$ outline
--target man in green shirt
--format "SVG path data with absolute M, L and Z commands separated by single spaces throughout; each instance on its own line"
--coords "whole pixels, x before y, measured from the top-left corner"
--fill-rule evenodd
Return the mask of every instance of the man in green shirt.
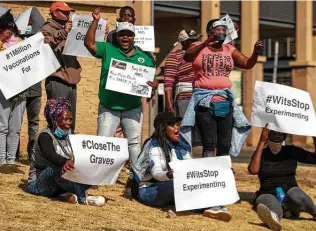
M 92 13 L 93 21 L 88 30 L 85 40 L 85 45 L 92 55 L 102 59 L 102 68 L 99 87 L 99 94 L 98 129 L 98 135 L 102 136 L 113 137 L 119 124 L 122 125 L 124 136 L 128 139 L 130 159 L 133 164 L 137 158 L 141 148 L 142 114 L 142 108 L 141 97 L 117 92 L 105 89 L 111 60 L 113 58 L 121 61 L 154 68 L 155 64 L 154 60 L 137 47 L 134 44 L 135 30 L 134 25 L 128 22 L 121 22 L 117 28 L 116 33 L 118 44 L 113 44 L 105 42 L 95 42 L 95 35 L 99 19 L 101 18 L 100 12 L 100 8 L 96 8 Z M 147 84 L 153 88 L 153 92 L 158 88 L 158 81 L 148 81 Z

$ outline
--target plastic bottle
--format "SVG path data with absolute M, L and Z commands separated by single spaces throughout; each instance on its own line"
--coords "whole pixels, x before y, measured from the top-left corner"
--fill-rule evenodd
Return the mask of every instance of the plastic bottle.
M 283 190 L 282 187 L 277 187 L 276 190 L 276 196 L 277 200 L 281 203 L 283 203 L 286 197 L 286 195 Z

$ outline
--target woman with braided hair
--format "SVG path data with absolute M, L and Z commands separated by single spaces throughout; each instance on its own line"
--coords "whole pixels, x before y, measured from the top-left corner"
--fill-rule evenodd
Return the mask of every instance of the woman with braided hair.
M 38 136 L 35 144 L 34 151 L 31 156 L 31 160 L 29 174 L 27 191 L 32 194 L 42 196 L 53 197 L 57 197 L 62 200 L 66 201 L 70 203 L 89 204 L 87 205 L 102 206 L 105 202 L 105 198 L 101 196 L 88 196 L 86 191 L 90 186 L 72 182 L 61 177 L 64 172 L 74 169 L 74 159 L 71 144 L 68 136 L 71 132 L 72 119 L 72 115 L 70 103 L 66 98 L 53 98 L 48 100 L 44 110 L 44 113 L 48 126 L 41 131 Z

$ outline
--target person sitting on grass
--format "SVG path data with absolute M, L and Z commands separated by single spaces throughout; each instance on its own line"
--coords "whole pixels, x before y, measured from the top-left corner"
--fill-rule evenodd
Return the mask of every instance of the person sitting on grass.
M 182 118 L 180 117 L 176 117 L 173 112 L 162 112 L 157 115 L 154 121 L 154 126 L 155 130 L 153 134 L 149 139 L 145 141 L 140 154 L 135 165 L 132 162 L 132 170 L 134 177 L 132 188 L 132 197 L 143 204 L 154 207 L 164 207 L 170 205 L 174 205 L 174 197 L 173 170 L 169 167 L 169 162 L 185 160 L 191 159 L 190 153 L 191 149 L 190 145 L 180 140 L 180 125 Z M 229 221 L 231 217 L 230 213 L 223 211 L 219 211 L 215 216 L 220 217 L 225 221 Z M 204 210 L 204 216 L 214 218 L 214 213 L 206 209 Z
M 72 148 L 69 140 L 69 136 L 72 123 L 72 115 L 70 103 L 66 98 L 53 98 L 48 100 L 44 110 L 45 116 L 48 126 L 41 131 L 38 136 L 35 145 L 35 149 L 31 156 L 29 175 L 27 189 L 29 193 L 40 196 L 55 197 L 61 200 L 76 204 L 76 203 L 97 206 L 103 206 L 105 202 L 105 198 L 101 196 L 91 196 L 87 195 L 86 191 L 90 186 L 77 183 L 62 178 L 62 174 L 74 168 L 74 158 Z
M 310 152 L 301 148 L 291 145 L 282 146 L 287 136 L 286 134 L 274 131 L 270 131 L 265 127 L 262 132 L 260 140 L 248 167 L 249 173 L 256 175 L 258 175 L 260 182 L 260 189 L 256 193 L 256 197 L 254 201 L 254 206 L 261 221 L 267 225 L 271 230 L 281 230 L 280 220 L 282 217 L 287 218 L 299 218 L 300 212 L 305 212 L 311 214 L 316 221 L 316 208 L 311 198 L 300 188 L 298 186 L 296 179 L 296 170 L 298 162 L 309 164 L 316 164 L 316 156 L 315 152 Z M 316 145 L 316 138 L 314 138 L 314 145 Z M 267 146 L 265 149 L 264 147 L 267 142 Z

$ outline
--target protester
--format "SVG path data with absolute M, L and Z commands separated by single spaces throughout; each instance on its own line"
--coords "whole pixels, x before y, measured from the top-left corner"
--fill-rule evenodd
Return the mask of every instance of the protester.
M 135 30 L 133 24 L 126 22 L 120 23 L 117 27 L 117 35 L 118 45 L 105 42 L 96 42 L 95 39 L 97 24 L 101 16 L 100 12 L 100 8 L 96 8 L 92 13 L 93 21 L 88 30 L 85 40 L 85 45 L 92 55 L 102 59 L 102 68 L 99 89 L 99 101 L 100 99 L 98 115 L 98 135 L 110 137 L 114 135 L 119 124 L 122 125 L 124 135 L 128 140 L 129 146 L 130 160 L 133 162 L 137 157 L 141 148 L 142 114 L 141 97 L 121 93 L 105 89 L 108 74 L 110 66 L 110 60 L 113 58 L 135 64 L 151 67 L 155 67 L 154 61 L 147 55 L 134 45 Z M 158 86 L 158 81 L 150 81 L 146 83 L 153 88 L 152 95 Z
M 0 172 L 5 174 L 18 173 L 23 173 L 17 166 L 15 163 L 16 158 L 16 154 L 19 141 L 19 135 L 21 130 L 24 108 L 25 110 L 25 91 L 7 100 L 0 89 Z M 16 44 L 22 40 L 18 36 L 18 29 L 14 21 L 13 15 L 11 13 L 9 9 L 1 16 L 0 23 L 0 52 Z
M 180 140 L 180 123 L 182 119 L 171 112 L 162 112 L 157 115 L 154 121 L 154 126 L 155 130 L 153 134 L 149 139 L 145 141 L 141 152 L 137 160 L 132 169 L 135 177 L 132 188 L 132 196 L 143 204 L 155 207 L 162 207 L 174 204 L 174 196 L 173 171 L 168 164 L 171 162 L 191 159 L 190 153 L 191 151 L 190 145 Z M 216 215 L 217 218 L 221 217 L 222 220 L 228 221 L 231 219 L 231 215 L 227 212 L 223 211 L 219 211 Z M 214 214 L 207 209 L 204 211 L 204 215 L 213 218 Z
M 119 18 L 117 18 L 117 22 L 128 22 L 134 24 L 136 20 L 135 16 L 135 12 L 133 8 L 129 6 L 125 6 L 121 8 L 119 14 Z M 117 45 L 118 45 L 118 42 L 116 32 L 116 28 L 108 33 L 106 42 L 111 43 Z
M 27 89 L 26 94 L 26 106 L 28 125 L 28 139 L 27 150 L 29 162 L 33 151 L 35 142 L 39 127 L 39 116 L 41 108 L 41 104 L 42 90 L 41 82 L 39 82 Z M 32 18 L 30 17 L 28 25 L 24 34 L 21 34 L 22 37 L 26 39 L 37 33 L 36 28 L 33 28 L 33 22 Z M 34 22 L 36 24 L 41 24 L 44 20 L 38 11 L 37 9 L 36 11 L 36 17 L 34 17 L 37 21 Z M 19 144 L 17 152 L 17 159 L 19 158 L 20 154 L 20 141 Z
M 188 62 L 192 62 L 193 70 L 195 74 L 195 78 L 193 82 L 194 91 L 182 124 L 182 133 L 186 139 L 192 139 L 186 134 L 191 134 L 186 131 L 196 123 L 200 132 L 203 146 L 202 157 L 212 157 L 216 147 L 216 156 L 221 156 L 230 154 L 238 155 L 241 147 L 247 136 L 251 127 L 248 121 L 235 102 L 233 93 L 231 90 L 232 84 L 229 78 L 230 73 L 234 66 L 244 69 L 250 69 L 256 64 L 259 53 L 263 50 L 263 45 L 261 41 L 256 42 L 253 53 L 249 59 L 234 47 L 228 44 L 223 44 L 226 37 L 227 28 L 219 19 L 209 20 L 206 29 L 208 37 L 204 42 L 196 42 L 187 50 L 184 56 L 184 60 Z M 215 214 L 219 210 L 228 210 L 223 206 L 213 208 Z
M 296 170 L 298 163 L 316 164 L 316 138 L 313 137 L 315 149 L 315 152 L 310 152 L 301 148 L 291 145 L 283 145 L 286 138 L 287 134 L 274 131 L 264 128 L 262 132 L 260 140 L 249 164 L 248 169 L 249 173 L 256 175 L 258 175 L 260 182 L 260 188 L 256 193 L 256 197 L 254 201 L 254 206 L 260 219 L 272 230 L 281 230 L 280 218 L 288 218 L 292 217 L 299 218 L 300 212 L 305 212 L 311 214 L 316 221 L 316 207 L 312 200 L 303 190 L 299 188 L 296 179 Z M 285 198 L 283 200 L 277 195 L 281 192 L 285 193 Z
M 194 79 L 194 74 L 191 62 L 184 61 L 183 57 L 186 51 L 192 44 L 200 39 L 202 35 L 198 34 L 193 30 L 182 30 L 179 34 L 178 38 L 178 42 L 181 43 L 182 49 L 178 49 L 170 53 L 167 57 L 164 72 L 164 80 L 165 102 L 165 111 L 171 112 L 175 112 L 177 116 L 183 117 L 185 113 L 190 100 L 192 95 L 192 83 Z M 198 132 L 193 129 L 192 142 L 193 146 L 194 146 L 201 141 L 198 141 L 199 136 Z M 176 83 L 175 102 L 173 99 L 174 93 L 173 88 Z
M 29 174 L 27 191 L 32 194 L 41 196 L 56 197 L 70 203 L 89 204 L 87 205 L 102 206 L 105 202 L 105 198 L 101 196 L 91 196 L 87 195 L 86 191 L 90 186 L 77 183 L 62 178 L 62 174 L 74 168 L 74 159 L 72 148 L 68 136 L 71 132 L 72 114 L 70 102 L 64 98 L 53 98 L 48 100 L 44 110 L 44 114 L 48 125 L 39 134 L 35 146 L 35 152 L 32 154 Z
M 128 22 L 134 24 L 136 20 L 135 13 L 134 9 L 132 7 L 128 6 L 125 6 L 121 8 L 119 13 L 119 17 L 117 20 L 117 22 Z M 116 33 L 116 29 L 110 31 L 107 37 L 107 42 L 118 45 L 117 37 Z M 119 126 L 115 134 L 116 137 L 122 138 L 124 137 L 122 128 L 123 127 Z M 143 112 L 144 114 L 144 110 L 147 101 L 146 98 L 142 98 L 142 106 Z M 146 52 L 144 53 L 148 54 L 150 53 Z
M 66 97 L 70 102 L 72 107 L 73 113 L 73 119 L 72 132 L 74 132 L 75 128 L 76 109 L 77 93 L 77 85 L 81 78 L 81 67 L 76 57 L 62 54 L 68 34 L 72 27 L 72 23 L 70 20 L 70 13 L 76 11 L 69 7 L 66 3 L 62 2 L 56 2 L 51 5 L 50 10 L 50 14 L 52 18 L 48 19 L 44 25 L 41 30 L 45 38 L 45 42 L 49 44 L 54 52 L 61 66 L 58 70 L 46 79 L 45 83 L 47 98 Z

